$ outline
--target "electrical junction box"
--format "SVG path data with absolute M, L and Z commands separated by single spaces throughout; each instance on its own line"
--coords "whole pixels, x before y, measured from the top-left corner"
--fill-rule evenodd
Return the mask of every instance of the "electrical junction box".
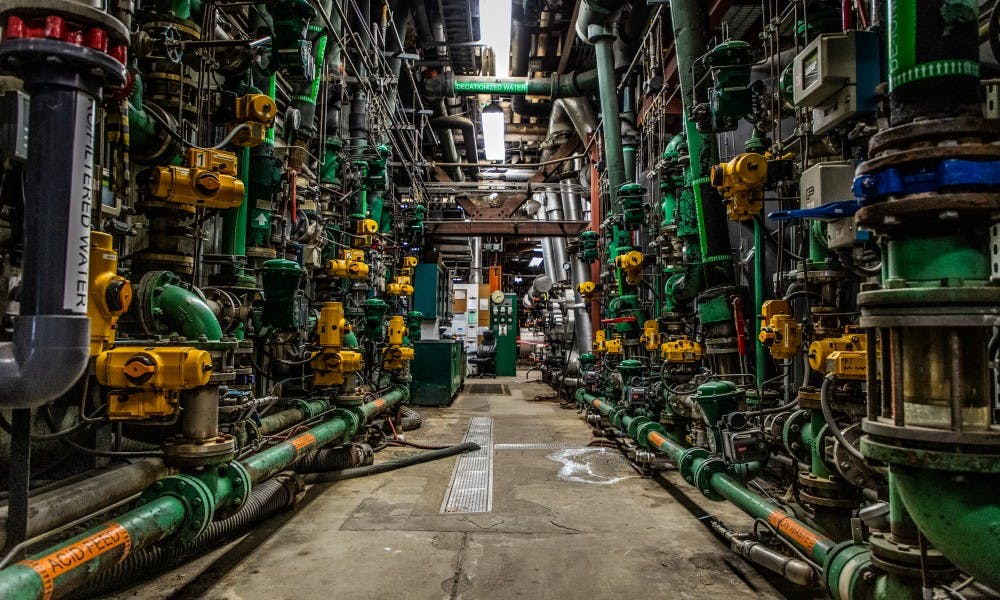
M 769 449 L 764 432 L 759 430 L 731 431 L 722 431 L 723 445 L 723 454 L 728 464 L 744 464 L 756 461 L 766 461 L 769 456 Z
M 824 204 L 855 199 L 852 189 L 855 171 L 854 165 L 848 161 L 838 161 L 817 164 L 802 173 L 800 180 L 800 204 L 802 208 L 809 209 L 816 208 Z
M 793 60 L 793 101 L 798 106 L 812 109 L 813 133 L 822 134 L 858 114 L 875 112 L 876 107 L 874 93 L 879 81 L 879 43 L 877 33 L 851 30 L 843 33 L 822 34 L 811 43 Z
M 852 200 L 854 196 L 852 188 L 855 171 L 854 163 L 847 161 L 819 163 L 802 173 L 800 180 L 800 204 L 803 208 L 812 209 L 828 203 Z M 870 238 L 870 232 L 858 229 L 852 217 L 827 221 L 827 245 L 832 249 L 851 247 Z

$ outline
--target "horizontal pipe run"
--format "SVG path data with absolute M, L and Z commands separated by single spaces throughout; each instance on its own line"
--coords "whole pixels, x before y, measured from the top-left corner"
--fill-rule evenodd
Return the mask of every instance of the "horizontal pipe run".
M 0 598 L 7 600 L 46 600 L 66 595 L 93 577 L 124 560 L 130 553 L 139 551 L 184 529 L 202 527 L 215 516 L 215 507 L 226 506 L 239 497 L 236 490 L 244 472 L 254 484 L 269 479 L 309 452 L 343 437 L 352 437 L 365 421 L 409 398 L 406 387 L 397 387 L 380 398 L 352 410 L 338 410 L 326 421 L 291 439 L 245 459 L 238 468 L 234 465 L 220 466 L 219 472 L 229 474 L 214 481 L 216 488 L 210 488 L 208 483 L 190 475 L 175 476 L 172 485 L 155 484 L 159 494 L 139 507 L 61 544 L 0 571 Z M 198 477 L 209 475 L 207 471 Z
M 103 472 L 78 483 L 55 489 L 33 497 L 29 503 L 27 538 L 31 538 L 98 511 L 114 503 L 139 493 L 158 480 L 171 474 L 174 470 L 164 465 L 162 459 L 150 458 Z M 6 521 L 8 508 L 3 506 L 0 510 L 0 548 L 6 545 L 6 528 L 1 525 Z
M 780 536 L 819 564 L 823 564 L 828 554 L 835 546 L 835 542 L 799 520 L 763 497 L 750 491 L 723 471 L 712 470 L 706 481 L 710 489 L 702 492 L 710 491 L 728 500 L 752 517 L 763 520 L 770 524 Z M 682 474 L 687 481 L 692 475 L 699 472 L 712 457 L 706 453 L 697 453 L 671 440 L 662 433 L 658 426 L 642 428 L 646 433 L 644 439 L 636 439 L 641 445 L 664 452 L 679 465 L 683 465 Z M 598 411 L 605 416 L 612 417 L 617 408 L 608 401 L 581 390 L 577 395 L 578 401 Z M 635 418 L 625 415 L 620 418 L 620 429 L 628 431 Z M 611 418 L 613 423 L 617 418 Z

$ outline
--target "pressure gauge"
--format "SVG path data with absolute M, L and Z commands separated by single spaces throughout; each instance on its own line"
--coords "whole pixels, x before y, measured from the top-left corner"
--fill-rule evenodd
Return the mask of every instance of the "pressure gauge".
M 495 304 L 502 304 L 505 299 L 505 294 L 500 290 L 496 290 L 491 293 L 490 300 Z

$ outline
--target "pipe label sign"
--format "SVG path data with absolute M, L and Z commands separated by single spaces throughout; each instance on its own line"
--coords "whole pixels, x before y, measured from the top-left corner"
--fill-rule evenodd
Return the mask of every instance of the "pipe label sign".
M 77 114 L 84 117 L 77 119 L 77 134 L 75 139 L 80 140 L 80 144 L 73 161 L 73 180 L 77 185 L 69 202 L 63 300 L 63 309 L 72 313 L 86 315 L 88 300 L 91 213 L 94 190 L 93 164 L 95 159 L 95 139 L 94 132 L 96 116 L 96 102 L 84 94 L 78 94 L 77 103 Z
M 107 527 L 39 558 L 23 560 L 20 564 L 28 567 L 37 573 L 43 584 L 43 600 L 48 600 L 52 597 L 55 579 L 60 576 L 76 569 L 110 551 L 123 548 L 115 563 L 120 562 L 129 555 L 131 548 L 131 539 L 128 530 L 114 522 Z

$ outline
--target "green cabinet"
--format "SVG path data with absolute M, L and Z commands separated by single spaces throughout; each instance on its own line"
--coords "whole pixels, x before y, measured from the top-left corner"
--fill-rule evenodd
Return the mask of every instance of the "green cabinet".
M 459 340 L 421 340 L 413 342 L 414 350 L 414 359 L 411 364 L 411 403 L 421 406 L 441 406 L 448 405 L 464 383 L 466 372 L 466 363 L 463 343 Z
M 496 353 L 496 376 L 516 376 L 516 365 L 518 350 L 517 340 L 519 335 L 518 323 L 517 298 L 515 294 L 505 294 L 503 302 L 499 303 L 490 302 L 490 328 L 493 332 L 497 340 Z
M 425 320 L 446 319 L 450 317 L 451 311 L 451 296 L 450 292 L 451 284 L 447 270 L 437 263 L 420 263 L 415 269 L 413 283 L 414 287 L 413 304 L 413 309 L 422 313 Z

